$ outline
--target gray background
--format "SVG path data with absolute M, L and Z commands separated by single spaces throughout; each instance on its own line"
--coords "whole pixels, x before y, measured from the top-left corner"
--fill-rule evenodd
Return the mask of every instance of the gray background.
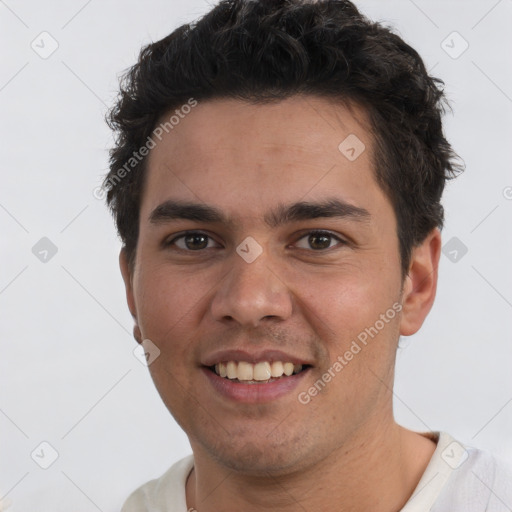
M 159 475 L 190 450 L 187 440 L 161 402 L 146 369 L 133 354 L 132 321 L 127 309 L 117 259 L 120 245 L 105 205 L 92 195 L 107 169 L 107 152 L 112 140 L 102 118 L 116 95 L 118 73 L 135 62 L 140 46 L 163 37 L 176 27 L 209 9 L 205 1 L 26 1 L 0 0 L 2 63 L 0 70 L 1 168 L 0 207 L 1 238 L 0 293 L 0 430 L 1 434 L 0 493 L 10 505 L 9 511 L 115 511 L 136 486 Z M 511 314 L 512 310 L 512 200 L 511 147 L 512 75 L 510 65 L 512 0 L 446 1 L 395 1 L 358 1 L 358 6 L 371 17 L 390 24 L 419 51 L 434 74 L 444 79 L 455 112 L 444 121 L 448 137 L 467 164 L 466 173 L 448 186 L 445 197 L 447 221 L 443 234 L 445 244 L 453 239 L 442 257 L 437 301 L 421 332 L 400 342 L 394 407 L 398 421 L 415 430 L 445 430 L 461 441 L 493 452 L 512 464 Z M 60 455 L 47 470 L 39 466 L 52 462 L 52 449 L 40 442 L 47 442 Z M 51 50 L 54 39 L 59 44 L 53 55 L 38 55 Z M 58 250 L 54 256 L 47 241 L 38 242 L 46 236 Z

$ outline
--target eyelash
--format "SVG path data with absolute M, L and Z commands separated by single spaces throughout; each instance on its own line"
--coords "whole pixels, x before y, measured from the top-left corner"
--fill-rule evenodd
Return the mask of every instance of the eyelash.
M 328 231 L 322 230 L 313 230 L 305 233 L 298 238 L 295 243 L 303 239 L 312 235 L 322 235 L 327 236 L 337 241 L 339 246 L 348 245 L 348 242 Z M 168 241 L 164 241 L 163 246 L 167 248 L 175 244 L 176 241 L 191 235 L 203 235 L 208 238 L 209 242 L 211 240 L 215 241 L 211 236 L 204 232 L 200 231 L 188 231 Z M 205 249 L 192 250 L 177 247 L 179 251 L 191 253 L 200 252 L 204 251 Z M 313 252 L 320 253 L 332 250 L 336 246 L 318 250 L 312 249 L 308 249 Z

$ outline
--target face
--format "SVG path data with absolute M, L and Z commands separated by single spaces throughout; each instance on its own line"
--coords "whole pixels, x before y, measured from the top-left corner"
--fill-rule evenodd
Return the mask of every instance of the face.
M 347 448 L 357 438 L 380 429 L 392 419 L 391 394 L 395 353 L 399 334 L 416 331 L 431 305 L 410 306 L 414 282 L 402 282 L 396 221 L 391 203 L 374 179 L 371 141 L 364 111 L 315 97 L 295 97 L 270 105 L 253 105 L 231 99 L 199 103 L 150 153 L 140 216 L 139 236 L 135 267 L 130 270 L 122 253 L 121 262 L 130 307 L 142 340 L 149 340 L 161 351 L 149 369 L 165 405 L 188 435 L 194 452 L 226 467 L 249 474 L 278 474 L 315 464 Z M 337 147 L 352 133 L 348 146 Z M 419 253 L 431 259 L 432 248 Z

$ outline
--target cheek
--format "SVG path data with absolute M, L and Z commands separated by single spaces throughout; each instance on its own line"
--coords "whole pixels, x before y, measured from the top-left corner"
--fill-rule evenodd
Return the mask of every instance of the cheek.
M 391 281 L 379 280 L 369 272 L 361 273 L 347 271 L 342 273 L 333 273 L 329 276 L 302 276 L 301 289 L 297 289 L 297 297 L 302 297 L 300 313 L 306 320 L 323 342 L 329 360 L 324 360 L 322 373 L 330 368 L 336 375 L 340 375 L 332 389 L 343 387 L 343 395 L 349 401 L 351 395 L 348 390 L 359 390 L 353 396 L 360 396 L 362 381 L 369 394 L 372 387 L 368 384 L 373 381 L 378 388 L 380 380 L 389 381 L 389 369 L 393 366 L 398 335 L 399 323 L 399 290 Z M 341 362 L 342 368 L 337 364 L 338 371 L 332 368 L 335 361 Z
M 370 278 L 357 277 L 348 275 L 313 280 L 310 276 L 303 284 L 305 290 L 309 290 L 303 305 L 304 315 L 308 315 L 308 321 L 318 335 L 322 338 L 328 357 L 315 376 L 315 381 L 330 382 L 324 387 L 320 382 L 319 386 L 330 413 L 341 419 L 349 410 L 361 419 L 386 398 L 392 386 L 392 382 L 400 315 L 395 309 L 400 306 L 397 301 L 399 296 L 397 289 L 390 283 L 382 283 Z M 321 401 L 317 401 L 320 408 Z
M 164 341 L 168 339 L 176 340 L 176 346 L 180 346 L 179 340 L 184 338 L 179 334 L 185 325 L 190 325 L 191 319 L 197 315 L 197 309 L 201 307 L 201 301 L 208 287 L 198 285 L 200 278 L 191 275 L 187 276 L 182 273 L 161 266 L 154 268 L 142 270 L 138 275 L 134 283 L 134 289 L 139 323 L 143 336 L 152 340 L 158 345 L 165 345 Z
M 194 388 L 190 379 L 190 368 L 195 364 L 192 347 L 197 336 L 197 327 L 198 308 L 202 307 L 202 299 L 207 288 L 200 287 L 198 277 L 185 276 L 162 266 L 149 268 L 149 266 L 134 279 L 134 289 L 138 315 L 138 322 L 144 339 L 150 339 L 160 350 L 159 356 L 153 361 L 149 368 L 154 383 L 164 403 L 185 430 L 191 427 L 181 423 L 187 417 L 184 413 L 187 407 L 188 397 L 195 396 Z
M 372 276 L 371 272 L 364 269 L 355 269 L 351 266 L 350 268 L 345 267 L 324 273 L 310 274 L 304 273 L 295 277 L 295 281 L 300 284 L 295 290 L 296 297 L 303 305 L 302 315 L 309 315 L 310 319 L 325 324 L 326 328 L 334 335 L 342 333 L 356 334 L 361 330 L 374 324 L 381 314 L 391 307 L 394 302 L 396 293 L 395 287 L 391 283 L 382 281 Z

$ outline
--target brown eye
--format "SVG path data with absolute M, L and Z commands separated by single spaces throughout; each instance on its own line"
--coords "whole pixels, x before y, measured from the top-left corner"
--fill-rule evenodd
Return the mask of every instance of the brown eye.
M 208 245 L 208 236 L 201 234 L 192 234 L 184 236 L 184 242 L 187 249 L 194 250 L 205 249 Z
M 214 247 L 216 243 L 211 237 L 204 233 L 198 232 L 190 232 L 179 236 L 170 241 L 166 246 L 175 246 L 182 250 L 187 251 L 199 251 L 208 248 Z
M 332 243 L 337 241 L 337 244 L 344 244 L 345 242 L 338 237 L 328 232 L 322 231 L 315 231 L 311 232 L 299 239 L 297 243 L 300 248 L 307 249 L 312 249 L 316 251 L 326 250 L 333 247 Z
M 324 249 L 329 248 L 331 242 L 331 238 L 329 235 L 321 234 L 311 234 L 308 238 L 308 242 L 313 249 Z

